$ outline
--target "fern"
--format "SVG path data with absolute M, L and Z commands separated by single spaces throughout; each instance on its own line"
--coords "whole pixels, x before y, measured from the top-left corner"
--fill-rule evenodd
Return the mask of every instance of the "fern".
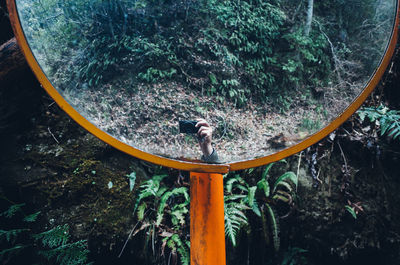
M 232 176 L 228 174 L 225 178 L 225 233 L 235 247 L 237 236 L 240 229 L 247 224 L 246 210 L 251 209 L 253 213 L 260 217 L 263 225 L 265 239 L 268 243 L 271 237 L 274 249 L 278 251 L 280 246 L 279 231 L 279 222 L 271 201 L 280 201 L 288 204 L 292 203 L 295 190 L 298 184 L 297 176 L 292 172 L 286 172 L 276 179 L 272 192 L 270 191 L 269 176 L 270 171 L 275 163 L 271 163 L 262 170 L 261 174 L 256 186 L 249 186 L 243 178 L 238 174 Z M 279 162 L 287 162 L 283 160 Z M 271 233 L 268 232 L 270 229 Z
M 225 233 L 235 247 L 236 245 L 236 237 L 241 227 L 248 224 L 247 218 L 243 211 L 249 209 L 247 206 L 239 201 L 237 200 L 243 198 L 240 196 L 230 195 L 232 196 L 225 196 L 224 200 L 225 200 L 224 210 L 225 228 Z
M 64 225 L 62 226 L 58 226 L 50 230 L 37 234 L 31 234 L 32 229 L 27 228 L 4 230 L 0 230 L 0 242 L 8 245 L 10 247 L 0 251 L 0 261 L 4 261 L 8 262 L 18 255 L 22 255 L 26 254 L 25 249 L 35 249 L 34 253 L 47 259 L 51 264 L 68 265 L 76 265 L 86 263 L 89 250 L 87 250 L 86 241 L 82 240 L 74 243 L 68 243 L 69 238 L 68 225 Z M 2 214 L 0 215 L 9 218 L 13 218 L 18 211 L 22 211 L 22 207 L 26 204 L 15 204 Z M 25 216 L 22 220 L 24 225 L 30 225 L 35 222 L 41 211 Z M 22 233 L 24 233 L 24 237 L 18 236 Z M 35 260 L 40 257 L 34 256 Z M 21 219 L 17 222 L 21 223 Z
M 68 232 L 69 226 L 66 224 L 62 226 L 58 226 L 50 230 L 37 234 L 33 236 L 36 240 L 40 240 L 40 241 L 44 246 L 52 248 L 57 246 L 64 245 L 68 242 L 69 238 L 69 234 Z
M 21 211 L 21 209 L 24 205 L 25 207 L 25 203 L 21 203 L 23 204 L 15 204 L 10 206 L 9 209 L 4 212 L 1 213 L 0 216 L 5 216 L 6 218 L 10 218 L 14 216 L 16 212 Z
M 189 203 L 190 200 L 188 192 L 186 187 L 179 187 L 181 188 L 176 188 L 171 191 L 165 192 L 161 198 L 160 200 L 158 209 L 157 214 L 157 218 L 156 225 L 158 226 L 160 225 L 163 218 L 164 212 L 165 207 L 167 203 L 167 200 L 172 196 L 177 196 L 181 194 L 184 196 L 185 200 L 185 202 Z
M 31 214 L 27 216 L 22 220 L 25 222 L 26 222 L 30 223 L 35 222 L 38 216 L 41 212 L 39 210 L 38 212 Z
M 135 213 L 138 206 L 141 201 L 146 198 L 151 196 L 158 197 L 162 194 L 163 194 L 166 189 L 165 187 L 160 187 L 160 185 L 161 181 L 168 175 L 157 175 L 152 177 L 152 179 L 148 180 L 141 185 L 138 193 L 138 197 L 135 204 L 133 213 L 134 212 Z
M 274 186 L 273 191 L 275 191 L 279 185 L 285 181 L 290 180 L 296 187 L 298 184 L 298 179 L 296 174 L 290 171 L 288 172 L 286 172 L 279 177 L 275 182 Z
M 264 179 L 260 179 L 262 180 L 258 181 L 257 185 L 257 189 L 262 190 L 266 198 L 268 198 L 270 195 L 270 187 L 268 181 Z
M 261 174 L 261 179 L 263 179 L 267 180 L 267 177 L 270 170 L 275 163 L 271 163 L 267 165 L 266 165 L 264 170 L 263 171 L 262 176 Z
M 257 188 L 257 186 L 253 186 L 248 189 L 248 193 L 247 197 L 248 205 L 252 208 L 255 202 L 255 195 Z
M 248 189 L 247 184 L 240 176 L 240 175 L 237 174 L 232 177 L 231 177 L 226 181 L 225 188 L 226 192 L 231 193 L 233 188 L 236 188 L 241 190 L 247 192 Z
M 89 252 L 86 245 L 86 240 L 83 240 L 71 243 L 68 243 L 69 239 L 69 227 L 66 223 L 65 225 L 56 227 L 48 231 L 43 232 L 39 234 L 34 235 L 35 240 L 40 242 L 45 247 L 47 247 L 51 249 L 40 250 L 37 254 L 41 255 L 50 261 L 51 259 L 56 258 L 57 264 L 64 265 L 75 265 L 82 264 L 86 263 L 87 259 L 87 255 Z
M 85 264 L 87 260 L 87 254 L 90 252 L 87 250 L 86 241 L 82 240 L 72 243 L 64 244 L 53 249 L 40 251 L 38 253 L 47 259 L 50 260 L 56 257 L 57 264 L 62 265 L 72 265 Z
M 145 246 L 151 244 L 154 256 L 157 242 L 158 244 L 158 239 L 162 238 L 163 245 L 161 255 L 164 251 L 164 246 L 168 247 L 174 256 L 178 255 L 182 264 L 189 264 L 189 246 L 184 239 L 180 236 L 185 228 L 186 220 L 189 211 L 188 207 L 190 202 L 189 192 L 187 187 L 168 187 L 162 180 L 168 175 L 157 175 L 146 181 L 139 186 L 137 193 L 137 198 L 135 203 L 134 212 L 137 212 L 138 220 L 144 224 L 141 227 L 135 234 L 139 231 L 146 229 Z
M 147 205 L 144 201 L 138 208 L 137 214 L 138 220 L 138 221 L 142 221 L 144 218 L 145 211 L 147 207 Z
M 187 205 L 188 207 L 189 202 L 184 202 L 186 203 L 179 204 L 174 206 L 170 214 L 171 216 L 171 221 L 174 226 L 180 225 L 184 225 L 185 223 L 185 217 L 188 213 L 189 211 Z
M 270 221 L 270 225 L 272 233 L 273 245 L 276 252 L 278 252 L 280 247 L 280 243 L 279 232 L 280 232 L 279 225 L 279 221 L 276 217 L 275 211 L 272 209 L 270 205 L 266 204 L 267 212 Z
M 295 247 L 290 247 L 284 254 L 283 259 L 281 265 L 287 265 L 304 264 L 308 264 L 308 263 L 304 256 L 299 255 L 302 254 L 309 252 L 307 250 Z
M 30 231 L 30 229 L 13 229 L 11 230 L 0 230 L 0 243 L 5 238 L 7 242 L 12 243 L 16 239 L 19 234 L 23 232 Z
M 379 121 L 380 129 L 380 133 L 382 137 L 385 133 L 386 134 L 394 139 L 398 138 L 400 135 L 400 111 L 396 110 L 391 110 L 390 109 L 382 105 L 378 107 L 367 107 L 363 108 L 357 112 L 362 122 L 367 117 L 369 118 L 370 122 L 374 122 Z
M 173 234 L 169 240 L 173 242 L 175 246 L 175 248 L 178 252 L 180 257 L 181 264 L 184 265 L 189 265 L 190 263 L 190 259 L 189 248 L 186 246 L 190 245 L 186 242 L 182 242 L 181 238 L 176 234 Z
M 27 247 L 29 246 L 27 245 L 16 245 L 10 248 L 4 249 L 0 251 L 0 261 L 4 261 L 11 258 L 13 256 L 17 256 L 20 252 L 21 251 Z

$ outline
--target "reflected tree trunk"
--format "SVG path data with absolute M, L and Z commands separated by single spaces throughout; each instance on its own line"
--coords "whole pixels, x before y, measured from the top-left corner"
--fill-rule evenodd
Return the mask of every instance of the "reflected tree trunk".
M 305 26 L 304 31 L 305 36 L 309 36 L 309 34 L 311 30 L 313 15 L 313 8 L 314 0 L 308 0 L 307 13 L 307 18 Z
M 8 41 L 0 46 L 0 83 L 9 79 L 11 75 L 19 73 L 27 68 L 27 64 L 25 58 L 22 53 L 19 47 L 15 38 L 13 38 Z

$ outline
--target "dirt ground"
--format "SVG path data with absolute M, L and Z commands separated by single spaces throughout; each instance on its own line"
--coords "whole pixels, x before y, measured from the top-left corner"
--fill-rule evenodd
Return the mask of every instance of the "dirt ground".
M 303 97 L 300 91 L 295 93 L 288 109 L 281 111 L 271 103 L 262 104 L 255 102 L 250 102 L 245 107 L 239 108 L 229 101 L 219 103 L 215 96 L 207 96 L 196 90 L 186 88 L 180 83 L 172 82 L 149 85 L 140 84 L 129 89 L 130 81 L 128 77 L 118 83 L 110 84 L 99 89 L 78 90 L 71 92 L 62 92 L 66 99 L 86 118 L 101 129 L 120 140 L 141 150 L 162 156 L 174 158 L 198 159 L 202 156 L 197 144 L 197 140 L 193 135 L 179 134 L 178 125 L 178 120 L 193 120 L 197 118 L 203 118 L 209 121 L 214 130 L 213 142 L 222 161 L 233 162 L 256 158 L 268 155 L 299 142 L 325 126 L 345 109 L 361 89 L 354 89 L 344 96 L 334 89 L 329 90 L 324 96 L 316 98 L 311 95 Z M 364 87 L 360 84 L 358 88 Z

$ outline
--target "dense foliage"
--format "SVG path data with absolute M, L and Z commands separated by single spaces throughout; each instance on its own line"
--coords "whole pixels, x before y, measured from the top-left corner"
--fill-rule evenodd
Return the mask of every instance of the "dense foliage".
M 248 237 L 252 233 L 258 233 L 254 227 L 262 227 L 263 241 L 277 253 L 280 247 L 279 222 L 279 217 L 277 209 L 279 206 L 281 215 L 288 215 L 294 205 L 296 198 L 296 191 L 298 183 L 298 176 L 289 170 L 279 175 L 271 173 L 271 168 L 277 164 L 271 163 L 263 168 L 246 170 L 239 173 L 230 173 L 224 176 L 224 199 L 225 235 L 234 248 L 240 238 L 240 232 L 245 230 Z M 190 264 L 189 219 L 189 205 L 190 201 L 188 184 L 182 175 L 178 175 L 176 181 L 172 181 L 172 176 L 161 171 L 139 185 L 134 206 L 134 213 L 137 217 L 137 221 L 127 240 L 134 236 L 145 235 L 144 239 L 145 245 L 152 248 L 153 257 L 148 257 L 150 261 L 154 259 L 157 263 L 162 264 L 171 259 L 171 264 Z M 282 159 L 281 164 L 287 162 Z M 124 246 L 120 255 L 124 252 Z M 251 224 L 251 221 L 258 224 Z
M 362 122 L 364 122 L 365 118 L 368 117 L 369 121 L 379 127 L 381 137 L 385 134 L 394 139 L 399 138 L 400 134 L 400 111 L 396 110 L 391 110 L 387 107 L 383 105 L 378 106 L 380 107 L 365 107 L 361 109 L 357 112 Z
M 345 86 L 344 78 L 350 78 L 350 82 L 359 79 L 360 71 L 356 76 L 351 75 L 355 70 L 366 71 L 361 65 L 377 59 L 373 55 L 380 48 L 374 45 L 359 46 L 360 26 L 374 28 L 385 8 L 376 13 L 374 0 L 331 1 L 322 3 L 315 3 L 312 30 L 304 33 L 307 3 L 290 0 L 277 1 L 247 0 L 236 1 L 232 0 L 219 1 L 215 0 L 184 1 L 164 0 L 101 0 L 73 1 L 46 0 L 42 1 L 21 1 L 28 35 L 33 47 L 38 50 L 61 87 L 65 89 L 75 89 L 89 87 L 98 87 L 117 75 L 130 75 L 135 85 L 139 82 L 149 83 L 173 79 L 210 95 L 216 95 L 221 102 L 228 98 L 241 106 L 249 100 L 264 102 L 276 99 L 282 103 L 292 91 L 310 93 L 310 88 L 326 87 L 338 82 Z M 35 41 L 36 36 L 40 36 L 40 41 Z M 363 37 L 364 42 L 373 42 Z
M 82 240 L 71 243 L 68 224 L 56 226 L 43 232 L 37 232 L 32 229 L 34 223 L 38 222 L 38 217 L 41 212 L 26 215 L 24 212 L 25 204 L 12 204 L 8 209 L 0 214 L 1 225 L 0 232 L 0 244 L 1 248 L 0 255 L 0 261 L 4 264 L 26 264 L 26 262 L 38 264 L 49 264 L 72 265 L 87 264 L 89 251 L 87 248 L 87 244 L 86 240 Z

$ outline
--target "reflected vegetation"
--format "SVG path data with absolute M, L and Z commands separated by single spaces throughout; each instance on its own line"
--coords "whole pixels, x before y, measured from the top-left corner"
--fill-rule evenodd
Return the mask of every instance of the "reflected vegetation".
M 386 49 L 393 28 L 396 2 L 392 0 L 334 0 L 330 1 L 260 0 L 158 0 L 76 0 L 72 1 L 54 0 L 16 0 L 21 23 L 33 53 L 48 78 L 68 102 L 86 118 L 101 129 L 122 141 L 144 151 L 168 157 L 198 159 L 201 155 L 195 137 L 178 133 L 178 120 L 192 120 L 198 117 L 207 119 L 214 128 L 214 143 L 220 158 L 227 162 L 239 161 L 267 155 L 297 143 L 325 126 L 348 106 L 362 90 L 377 67 Z

